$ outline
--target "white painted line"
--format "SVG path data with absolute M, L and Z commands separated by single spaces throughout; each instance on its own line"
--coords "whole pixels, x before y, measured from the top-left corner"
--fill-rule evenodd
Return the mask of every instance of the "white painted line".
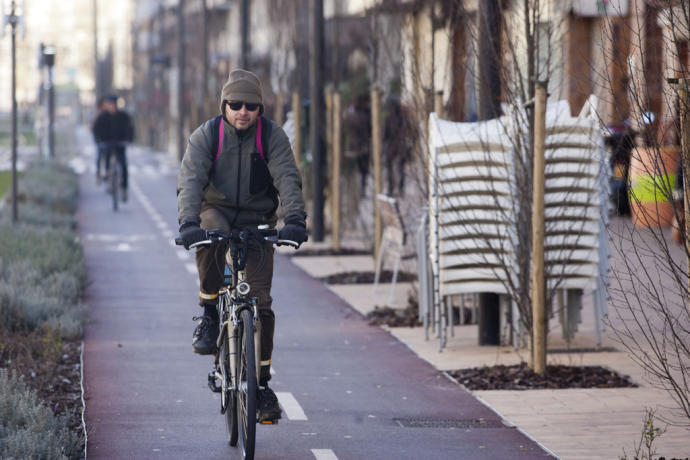
M 311 449 L 311 451 L 316 459 L 317 460 L 338 460 L 338 459 L 334 452 L 330 449 Z
M 176 253 L 177 257 L 181 260 L 188 260 L 189 258 L 189 253 L 188 253 L 185 251 L 179 250 L 181 251 L 176 251 Z
M 292 393 L 288 392 L 275 392 L 278 398 L 280 403 L 287 415 L 288 419 L 293 420 L 301 420 L 305 421 L 308 420 L 304 412 Z
M 115 247 L 115 251 L 122 252 L 130 252 L 132 251 L 132 247 L 130 244 L 126 243 L 120 243 Z
M 276 373 L 275 370 L 273 366 L 271 366 L 270 370 L 270 374 L 273 375 L 277 374 Z
M 190 274 L 197 274 L 197 267 L 195 263 L 188 263 L 184 265 L 186 269 Z

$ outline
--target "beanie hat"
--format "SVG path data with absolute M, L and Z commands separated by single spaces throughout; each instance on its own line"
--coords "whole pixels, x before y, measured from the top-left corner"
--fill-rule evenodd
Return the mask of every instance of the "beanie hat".
M 224 113 L 224 101 L 240 101 L 248 103 L 256 103 L 261 104 L 263 110 L 262 88 L 260 79 L 254 73 L 241 69 L 236 69 L 230 72 L 228 79 L 223 86 L 221 94 L 221 113 Z

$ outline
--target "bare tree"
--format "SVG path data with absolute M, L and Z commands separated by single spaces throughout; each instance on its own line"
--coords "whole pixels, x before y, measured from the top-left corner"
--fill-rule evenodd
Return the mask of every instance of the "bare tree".
M 607 57 L 613 70 L 602 75 L 602 83 L 610 94 L 617 83 L 614 69 L 625 69 L 629 76 L 628 99 L 630 111 L 618 117 L 627 116 L 636 136 L 627 183 L 635 224 L 622 220 L 615 221 L 610 230 L 618 264 L 612 267 L 611 303 L 613 307 L 610 323 L 616 337 L 636 363 L 641 366 L 652 384 L 667 391 L 676 405 L 657 415 L 668 423 L 690 426 L 690 307 L 688 303 L 688 272 L 689 238 L 684 229 L 680 228 L 681 244 L 680 248 L 670 241 L 667 228 L 670 219 L 680 223 L 684 216 L 683 207 L 674 202 L 674 184 L 677 179 L 675 163 L 681 162 L 683 176 L 687 177 L 690 165 L 680 155 L 680 113 L 688 110 L 687 101 L 680 100 L 678 88 L 666 82 L 666 78 L 689 79 L 688 46 L 690 38 L 690 3 L 686 0 L 660 0 L 651 2 L 631 2 L 631 15 L 624 31 L 630 38 L 630 52 L 622 55 L 608 51 Z M 605 24 L 609 39 L 620 33 L 620 24 L 612 19 Z M 611 108 L 599 107 L 602 117 L 610 114 Z M 676 187 L 675 199 L 683 198 L 682 188 Z
M 437 159 L 443 167 L 431 172 L 429 177 L 440 186 L 439 206 L 445 215 L 439 234 L 444 241 L 439 249 L 443 256 L 447 279 L 452 279 L 452 273 L 476 271 L 477 277 L 471 280 L 475 285 L 500 281 L 503 291 L 514 307 L 514 326 L 532 343 L 532 300 L 530 296 L 531 226 L 534 115 L 532 104 L 535 80 L 548 81 L 552 101 L 558 100 L 563 62 L 563 45 L 568 10 L 548 1 L 526 0 L 509 4 L 496 19 L 490 11 L 463 11 L 461 2 L 454 3 L 459 13 L 445 16 L 459 18 L 465 30 L 465 81 L 470 83 L 465 95 L 469 103 L 462 108 L 470 116 L 486 112 L 486 96 L 478 94 L 479 106 L 467 97 L 477 92 L 497 92 L 492 86 L 484 84 L 488 70 L 499 73 L 501 114 L 490 126 L 494 137 L 488 132 L 467 134 L 465 142 L 458 131 L 451 146 Z M 547 182 L 551 181 L 552 196 L 559 196 L 561 202 L 548 201 L 546 227 L 548 259 L 546 295 L 547 305 L 554 305 L 559 290 L 587 285 L 581 267 L 590 265 L 591 249 L 596 245 L 587 226 L 592 214 L 600 212 L 595 204 L 598 197 L 598 157 L 588 162 L 568 157 L 572 149 L 596 150 L 598 139 L 593 124 L 567 128 L 563 124 L 571 115 L 569 109 L 559 113 L 555 104 L 550 112 L 551 128 L 547 135 Z M 480 202 L 470 201 L 468 193 L 459 184 L 454 187 L 451 168 L 467 169 L 456 173 L 466 177 L 474 169 L 477 181 L 473 188 L 483 181 L 485 186 Z M 477 247 L 468 247 L 463 236 L 449 234 L 449 223 L 480 241 Z M 571 163 L 560 175 L 568 177 L 568 186 L 559 186 L 555 162 Z M 499 47 L 478 46 L 486 42 L 488 33 L 496 33 L 496 27 L 502 39 Z M 495 151 L 506 153 L 499 158 Z M 500 64 L 487 66 L 486 61 Z M 573 335 L 569 330 L 566 340 Z

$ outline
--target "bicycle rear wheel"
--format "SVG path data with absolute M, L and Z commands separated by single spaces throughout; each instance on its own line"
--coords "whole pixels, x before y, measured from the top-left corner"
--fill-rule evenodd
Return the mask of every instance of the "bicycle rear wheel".
M 230 389 L 232 382 L 230 364 L 230 340 L 234 340 L 228 331 L 225 338 L 222 342 L 221 347 L 219 351 L 220 355 L 220 360 L 221 372 L 224 382 L 225 393 L 222 396 L 222 402 L 226 425 L 226 431 L 229 445 L 236 446 L 238 441 L 237 407 L 236 400 L 237 391 Z
M 241 314 L 241 338 L 238 353 L 238 370 L 239 382 L 237 396 L 239 435 L 240 445 L 245 460 L 253 460 L 254 456 L 255 440 L 257 417 L 257 397 L 258 393 L 256 372 L 253 318 L 250 310 L 243 310 Z

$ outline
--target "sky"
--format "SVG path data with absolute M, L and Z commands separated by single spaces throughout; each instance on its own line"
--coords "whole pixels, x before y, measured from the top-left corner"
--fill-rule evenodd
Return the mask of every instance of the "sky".
M 85 99 L 89 97 L 94 85 L 94 53 L 93 0 L 19 0 L 19 14 L 24 15 L 24 33 L 22 37 L 20 26 L 17 31 L 17 99 L 19 104 L 35 101 L 41 81 L 41 72 L 38 66 L 38 51 L 40 42 L 56 46 L 55 82 L 59 85 L 74 84 Z M 98 4 L 99 19 L 98 23 L 99 49 L 100 57 L 104 56 L 110 42 L 114 45 L 116 85 L 129 86 L 131 71 L 128 64 L 131 47 L 131 36 L 130 31 L 132 2 L 95 0 Z M 9 25 L 0 38 L 0 111 L 8 111 L 11 106 L 11 38 Z M 9 11 L 10 0 L 0 0 L 5 12 Z

